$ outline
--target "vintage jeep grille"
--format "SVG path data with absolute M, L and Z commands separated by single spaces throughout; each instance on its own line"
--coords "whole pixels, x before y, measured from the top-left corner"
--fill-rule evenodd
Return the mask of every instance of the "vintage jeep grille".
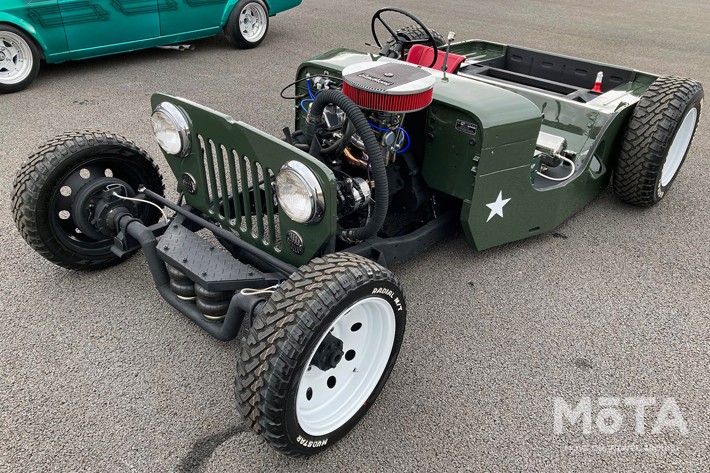
M 235 149 L 229 149 L 222 145 L 217 145 L 210 139 L 198 135 L 208 188 L 209 200 L 212 204 L 210 211 L 211 216 L 239 233 L 242 238 L 253 243 L 262 243 L 274 248 L 277 252 L 281 250 L 281 238 L 278 209 L 273 188 L 274 170 L 261 165 L 256 159 L 240 154 Z
M 324 164 L 307 153 L 271 135 L 216 111 L 187 100 L 163 94 L 154 94 L 151 100 L 154 109 L 159 103 L 168 102 L 183 111 L 189 123 L 191 152 L 184 157 L 165 154 L 165 158 L 178 182 L 178 190 L 183 192 L 185 202 L 196 210 L 223 227 L 231 229 L 244 241 L 294 266 L 305 264 L 322 251 L 332 240 L 337 228 L 337 182 L 331 170 Z M 326 211 L 320 220 L 304 224 L 293 221 L 283 212 L 279 212 L 272 183 L 282 166 L 292 159 L 305 164 L 314 174 L 322 187 Z

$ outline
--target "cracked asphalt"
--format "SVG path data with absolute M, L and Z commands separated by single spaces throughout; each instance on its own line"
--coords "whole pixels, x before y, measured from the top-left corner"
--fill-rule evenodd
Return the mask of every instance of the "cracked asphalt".
M 476 254 L 459 233 L 432 250 L 394 268 L 408 290 L 409 320 L 402 352 L 387 387 L 364 420 L 349 436 L 322 455 L 305 460 L 284 458 L 243 427 L 233 404 L 232 381 L 238 342 L 222 343 L 214 340 L 159 299 L 141 255 L 107 271 L 84 273 L 56 268 L 33 252 L 20 238 L 8 209 L 13 177 L 21 162 L 42 142 L 64 131 L 88 128 L 110 130 L 135 140 L 159 160 L 170 189 L 175 184 L 149 130 L 150 94 L 161 91 L 189 98 L 275 134 L 292 122 L 291 105 L 277 96 L 301 60 L 336 47 L 367 48 L 370 14 L 383 5 L 381 1 L 305 1 L 301 7 L 273 18 L 267 41 L 254 51 L 233 51 L 222 37 L 197 41 L 195 51 L 149 50 L 58 65 L 44 65 L 35 84 L 23 92 L 0 97 L 0 320 L 4 328 L 0 343 L 0 471 L 142 472 L 169 471 L 707 471 L 710 460 L 710 322 L 709 206 L 710 138 L 707 115 L 701 120 L 690 155 L 670 193 L 657 207 L 645 211 L 619 203 L 609 190 L 552 233 Z M 688 76 L 710 85 L 710 4 L 703 0 L 494 1 L 395 1 L 441 32 L 457 31 L 457 39 L 480 38 L 612 63 L 657 73 Z M 622 406 L 619 432 L 605 435 L 601 398 L 649 397 L 657 403 L 645 411 L 645 434 L 636 434 L 634 409 Z M 555 398 L 573 408 L 587 397 L 591 403 L 591 425 L 586 435 L 581 423 L 554 432 Z M 669 397 L 674 403 L 673 417 L 661 416 L 661 432 L 650 432 Z M 687 427 L 685 436 L 678 427 L 679 415 Z

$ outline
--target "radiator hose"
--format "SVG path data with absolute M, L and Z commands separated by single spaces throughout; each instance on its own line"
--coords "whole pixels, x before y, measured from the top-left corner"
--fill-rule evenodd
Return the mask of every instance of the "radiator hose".
M 317 94 L 306 119 L 307 125 L 305 132 L 307 143 L 313 143 L 318 130 L 323 124 L 323 112 L 325 107 L 331 103 L 343 110 L 364 143 L 374 181 L 375 193 L 375 201 L 374 210 L 363 227 L 340 230 L 339 236 L 346 241 L 360 241 L 376 236 L 378 231 L 382 228 L 388 209 L 389 198 L 388 183 L 384 160 L 380 146 L 368 121 L 359 107 L 343 93 L 337 90 L 329 89 Z

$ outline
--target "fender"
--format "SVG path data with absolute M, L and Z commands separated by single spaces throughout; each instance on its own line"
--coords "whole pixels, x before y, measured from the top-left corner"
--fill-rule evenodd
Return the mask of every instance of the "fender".
M 22 30 L 35 40 L 40 49 L 41 57 L 49 63 L 57 63 L 69 59 L 68 54 L 68 47 L 65 34 L 63 28 L 40 29 L 25 19 L 7 12 L 0 12 L 0 22 L 14 26 Z
M 263 0 L 267 7 L 269 16 L 275 16 L 276 14 L 302 4 L 302 0 Z M 232 11 L 239 0 L 228 0 L 224 10 L 221 22 L 221 26 L 224 27 Z
M 17 27 L 23 30 L 32 37 L 41 48 L 43 56 L 49 48 L 45 40 L 39 34 L 36 28 L 30 23 L 23 19 L 5 12 L 0 12 L 0 23 L 6 23 Z

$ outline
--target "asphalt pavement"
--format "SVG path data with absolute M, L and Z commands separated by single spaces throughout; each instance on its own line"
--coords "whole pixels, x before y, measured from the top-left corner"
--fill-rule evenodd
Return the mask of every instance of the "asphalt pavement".
M 22 161 L 42 142 L 62 132 L 77 129 L 107 129 L 133 139 L 157 158 L 171 190 L 175 185 L 150 131 L 150 94 L 160 91 L 189 98 L 275 134 L 294 120 L 291 105 L 277 94 L 292 79 L 301 60 L 340 46 L 366 50 L 370 17 L 382 1 L 305 0 L 303 6 L 272 18 L 268 39 L 254 51 L 233 50 L 222 37 L 197 41 L 195 51 L 149 50 L 57 65 L 44 65 L 36 82 L 24 92 L 0 97 L 0 323 L 0 471 L 137 472 L 190 471 L 707 471 L 710 466 L 710 251 L 709 239 L 710 128 L 706 114 L 701 121 L 689 157 L 670 193 L 656 208 L 642 210 L 622 204 L 608 191 L 552 233 L 476 254 L 460 234 L 395 269 L 407 290 L 409 320 L 401 355 L 385 390 L 364 420 L 350 435 L 320 456 L 291 460 L 273 451 L 254 434 L 245 430 L 233 403 L 232 382 L 238 342 L 222 343 L 211 338 L 160 299 L 140 255 L 110 270 L 86 273 L 57 268 L 33 252 L 18 235 L 9 210 L 12 180 Z M 481 38 L 700 80 L 710 90 L 710 5 L 706 0 L 546 1 L 479 0 L 475 2 L 414 0 L 392 2 L 410 10 L 439 32 L 457 31 L 457 39 Z M 634 402 L 635 398 L 651 398 L 640 424 Z M 571 426 L 576 408 L 581 417 Z

